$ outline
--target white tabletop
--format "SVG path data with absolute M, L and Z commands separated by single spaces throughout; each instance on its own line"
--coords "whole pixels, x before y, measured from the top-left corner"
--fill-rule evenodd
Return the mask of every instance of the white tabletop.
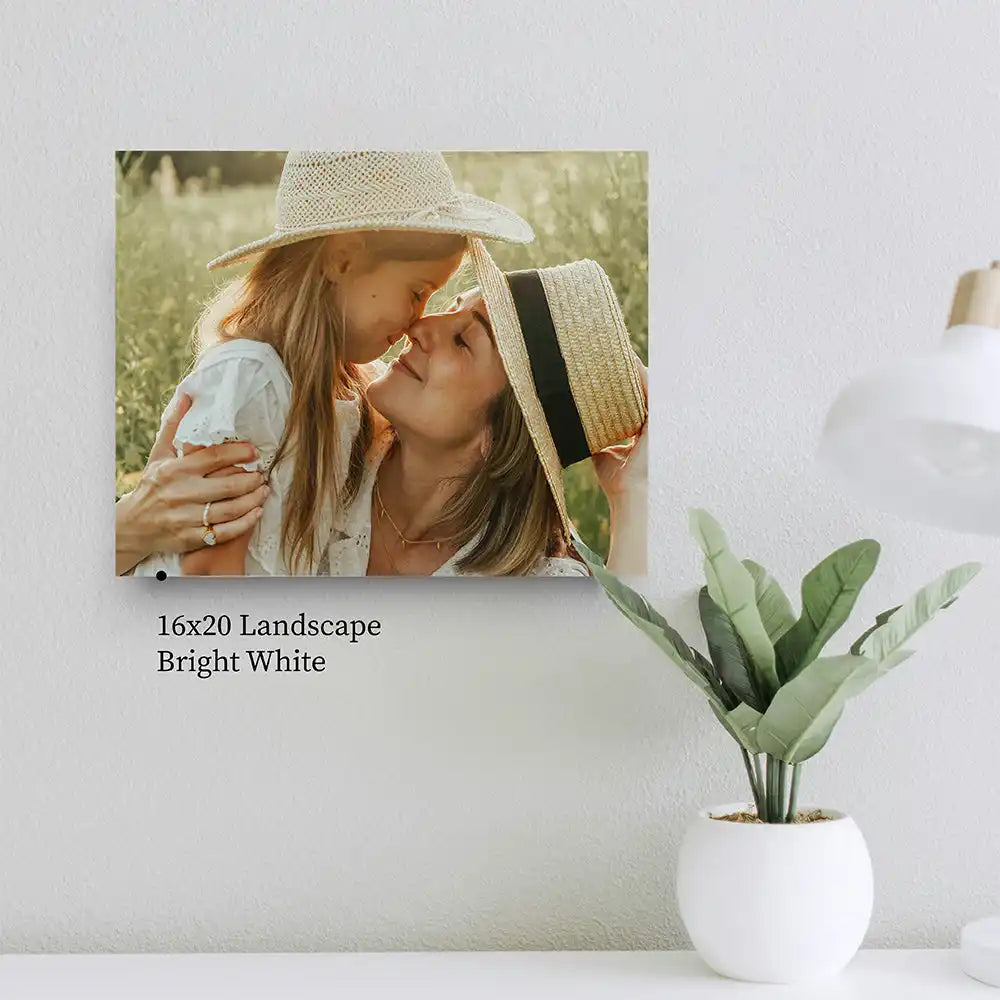
M 828 998 L 934 1000 L 980 996 L 1000 1000 L 1000 991 L 971 979 L 961 969 L 958 950 L 862 950 L 842 973 L 828 980 L 794 986 L 740 983 L 717 976 L 691 951 L 577 952 L 252 953 L 0 955 L 0 996 L 6 1000 L 65 1000 L 80 998 L 111 1000 L 308 1000 L 315 998 L 433 998 L 437 1000 L 561 1000 L 633 1000 L 694 997 L 701 999 L 780 996 L 789 1000 L 824 1000 Z

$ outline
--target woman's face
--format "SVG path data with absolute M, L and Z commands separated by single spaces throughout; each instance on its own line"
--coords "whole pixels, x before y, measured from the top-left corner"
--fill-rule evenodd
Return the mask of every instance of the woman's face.
M 338 304 L 345 316 L 345 361 L 357 363 L 367 363 L 383 355 L 422 314 L 430 296 L 445 284 L 460 265 L 462 256 L 461 252 L 443 260 L 413 261 L 395 260 L 355 261 L 355 265 L 338 283 Z
M 474 291 L 458 297 L 447 312 L 423 317 L 415 322 L 407 332 L 409 345 L 391 365 L 388 372 L 368 386 L 368 400 L 400 431 L 418 435 L 443 447 L 459 448 L 481 440 L 486 428 L 486 413 L 491 402 L 507 384 L 507 377 L 494 341 L 480 292 Z

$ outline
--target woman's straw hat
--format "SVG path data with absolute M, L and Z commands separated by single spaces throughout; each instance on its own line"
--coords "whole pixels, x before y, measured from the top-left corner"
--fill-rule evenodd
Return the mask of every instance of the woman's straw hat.
M 471 256 L 496 343 L 510 383 L 523 414 L 568 536 L 574 532 L 565 504 L 562 469 L 638 433 L 647 417 L 647 402 L 637 362 L 616 295 L 604 270 L 590 259 L 553 267 L 507 273 L 501 272 L 480 239 L 470 239 Z
M 459 191 L 443 156 L 437 152 L 329 151 L 290 151 L 286 157 L 276 195 L 276 222 L 273 234 L 218 256 L 207 265 L 210 270 L 238 262 L 264 250 L 344 230 L 409 230 L 460 234 L 524 244 L 535 238 L 530 225 L 511 210 L 481 197 Z

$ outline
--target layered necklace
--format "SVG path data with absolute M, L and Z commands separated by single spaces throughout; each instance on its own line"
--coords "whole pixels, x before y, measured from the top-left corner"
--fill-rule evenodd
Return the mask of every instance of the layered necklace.
M 374 495 L 380 511 L 380 520 L 387 520 L 400 541 L 404 549 L 409 545 L 419 545 L 434 544 L 439 551 L 443 543 L 454 541 L 460 537 L 458 534 L 446 537 L 436 538 L 408 539 L 402 532 L 396 524 L 387 510 L 382 500 L 377 477 L 376 478 L 374 488 Z M 393 562 L 390 555 L 390 562 Z

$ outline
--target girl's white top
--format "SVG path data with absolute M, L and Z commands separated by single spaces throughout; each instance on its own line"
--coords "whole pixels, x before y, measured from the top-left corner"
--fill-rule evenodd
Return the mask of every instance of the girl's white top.
M 192 397 L 191 407 L 180 422 L 172 444 L 178 456 L 186 445 L 212 445 L 232 440 L 247 441 L 255 445 L 261 458 L 243 465 L 243 469 L 267 472 L 270 493 L 263 506 L 263 513 L 252 532 L 245 563 L 246 575 L 289 576 L 289 568 L 281 553 L 280 539 L 284 508 L 290 490 L 292 462 L 280 462 L 271 472 L 271 466 L 284 432 L 291 400 L 291 381 L 283 362 L 271 345 L 247 339 L 234 339 L 214 345 L 202 354 L 193 371 L 180 382 L 161 419 L 160 429 L 182 392 Z M 360 411 L 357 399 L 337 401 L 336 412 L 340 453 L 348 457 L 359 428 Z M 160 552 L 140 562 L 134 574 L 148 576 L 162 570 L 169 575 L 182 575 L 180 555 Z M 320 528 L 328 536 L 331 526 L 329 514 Z
M 292 475 L 292 461 L 283 461 L 270 470 L 283 435 L 291 400 L 291 380 L 277 352 L 266 343 L 236 338 L 211 347 L 199 359 L 194 370 L 179 383 L 161 419 L 160 430 L 181 393 L 189 394 L 193 403 L 180 422 L 172 445 L 180 456 L 185 445 L 208 446 L 231 440 L 248 441 L 257 447 L 261 459 L 242 465 L 246 470 L 268 472 L 269 495 L 263 506 L 263 516 L 252 531 L 245 564 L 246 575 L 269 576 L 291 575 L 281 552 L 280 533 Z M 316 575 L 365 576 L 370 552 L 372 498 L 377 471 L 392 445 L 393 433 L 389 427 L 378 434 L 366 458 L 364 472 L 355 500 L 335 513 L 328 511 L 321 521 L 319 547 L 326 552 L 313 571 Z M 336 401 L 339 461 L 343 462 L 341 481 L 361 422 L 358 398 Z M 573 558 L 539 558 L 530 576 L 588 576 L 586 566 Z M 172 576 L 183 574 L 179 554 L 157 552 L 136 565 L 134 575 L 152 576 L 161 570 Z M 474 546 L 478 539 L 473 539 L 436 571 L 435 576 L 463 575 L 456 565 Z M 378 375 L 385 369 L 380 362 L 374 362 Z

